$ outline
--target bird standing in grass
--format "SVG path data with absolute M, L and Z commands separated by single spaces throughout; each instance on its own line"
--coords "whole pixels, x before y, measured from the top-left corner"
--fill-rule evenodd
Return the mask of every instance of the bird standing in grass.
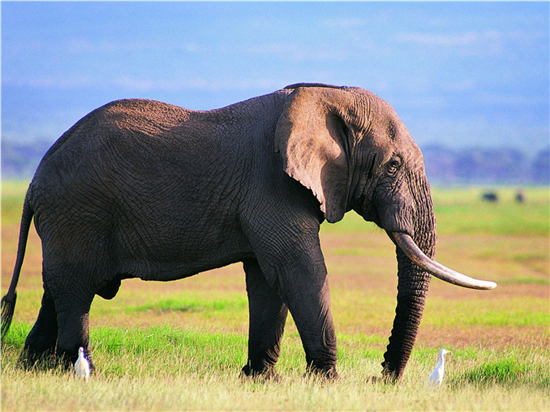
M 450 352 L 445 349 L 441 349 L 439 352 L 439 361 L 436 367 L 432 373 L 430 377 L 430 385 L 433 386 L 440 386 L 443 380 L 444 374 L 444 355 Z
M 88 361 L 85 356 L 83 347 L 79 347 L 79 353 L 78 358 L 74 365 L 76 374 L 78 378 L 88 381 L 90 376 L 90 366 Z

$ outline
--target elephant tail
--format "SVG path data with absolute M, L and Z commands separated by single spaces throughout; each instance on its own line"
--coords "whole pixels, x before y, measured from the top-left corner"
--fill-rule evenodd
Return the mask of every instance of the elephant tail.
M 24 202 L 22 216 L 20 226 L 20 230 L 18 248 L 15 266 L 10 286 L 6 295 L 1 299 L 1 341 L 3 341 L 10 327 L 14 313 L 17 295 L 16 290 L 26 249 L 26 245 L 31 224 L 34 213 L 30 200 L 30 191 L 29 189 Z

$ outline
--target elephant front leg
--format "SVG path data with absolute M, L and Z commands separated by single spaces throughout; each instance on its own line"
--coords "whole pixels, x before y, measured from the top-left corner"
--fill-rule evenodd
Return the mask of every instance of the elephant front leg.
M 330 300 L 327 280 L 326 279 L 319 293 L 313 293 L 309 291 L 297 294 L 293 299 L 289 301 L 289 308 L 297 327 L 302 340 L 306 356 L 307 368 L 307 372 L 317 374 L 332 379 L 339 378 L 336 371 L 337 353 L 337 346 L 334 326 L 330 306 Z
M 294 320 L 301 338 L 305 353 L 308 373 L 315 373 L 328 378 L 337 378 L 336 368 L 337 354 L 336 339 L 330 307 L 330 298 L 326 268 L 320 246 L 318 221 L 311 220 L 305 215 L 295 219 L 296 225 L 282 229 L 278 226 L 283 219 L 282 217 L 275 222 L 268 220 L 262 220 L 262 226 L 249 231 L 251 243 L 264 276 L 262 277 L 272 289 L 268 295 L 273 300 L 261 299 L 258 292 L 258 308 L 265 307 L 266 301 L 277 304 L 269 310 L 270 317 L 257 315 L 260 311 L 252 311 L 251 305 L 251 327 L 259 330 L 271 330 L 271 340 L 281 332 L 262 326 L 262 318 L 270 320 L 271 325 L 276 325 L 276 316 L 282 305 L 279 300 L 275 300 L 276 295 L 287 306 Z M 253 271 L 247 270 L 247 282 L 251 277 Z M 269 233 L 267 237 L 259 234 Z M 249 296 L 256 293 L 249 291 Z M 253 321 L 252 316 L 259 316 Z M 259 265 L 254 261 L 254 266 Z M 261 353 L 265 353 L 262 347 Z
M 270 379 L 278 379 L 278 375 L 275 369 L 275 365 L 278 360 L 280 351 L 280 345 L 288 312 L 287 306 L 283 302 L 278 294 L 268 283 L 256 260 L 250 260 L 243 263 L 246 275 L 246 284 L 249 303 L 249 315 L 250 319 L 248 351 L 248 364 L 242 368 L 242 374 L 246 376 L 260 376 Z
M 330 296 L 326 268 L 322 259 L 310 259 L 307 264 L 294 263 L 291 269 L 285 272 L 285 277 L 280 281 L 283 299 L 287 304 L 295 322 L 304 347 L 307 365 L 307 372 L 316 374 L 335 380 L 338 376 L 336 371 L 337 353 L 337 346 L 334 326 L 330 306 Z

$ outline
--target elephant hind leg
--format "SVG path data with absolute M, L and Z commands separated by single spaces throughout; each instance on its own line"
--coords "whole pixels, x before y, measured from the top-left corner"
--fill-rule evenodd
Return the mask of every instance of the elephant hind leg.
M 248 364 L 242 368 L 242 374 L 246 376 L 259 376 L 278 379 L 278 375 L 275 370 L 275 365 L 278 360 L 280 352 L 280 345 L 288 312 L 288 309 L 277 293 L 268 283 L 256 259 L 243 262 L 246 275 L 246 284 L 249 303 L 249 314 L 250 318 L 248 352 Z
M 39 365 L 46 366 L 53 366 L 54 362 L 56 349 L 58 328 L 57 323 L 57 315 L 54 302 L 46 288 L 42 297 L 42 302 L 38 317 L 31 331 L 26 339 L 24 349 L 18 361 L 26 368 L 32 368 Z
M 64 367 L 68 369 L 72 367 L 78 358 L 78 351 L 80 347 L 83 347 L 91 369 L 94 368 L 91 354 L 89 338 L 89 312 L 94 295 L 92 292 L 84 295 L 77 295 L 74 293 L 59 298 L 55 301 L 57 313 L 58 333 L 58 340 L 56 353 L 58 362 Z

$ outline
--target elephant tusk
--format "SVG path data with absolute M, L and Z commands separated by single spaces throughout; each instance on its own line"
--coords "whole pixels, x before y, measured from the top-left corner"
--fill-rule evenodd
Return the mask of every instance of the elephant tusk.
M 497 284 L 494 282 L 475 279 L 462 274 L 450 269 L 431 259 L 422 252 L 410 236 L 404 233 L 396 232 L 389 232 L 391 236 L 404 253 L 408 256 L 410 260 L 418 266 L 440 279 L 456 285 L 468 288 L 486 290 L 490 290 L 496 288 Z

